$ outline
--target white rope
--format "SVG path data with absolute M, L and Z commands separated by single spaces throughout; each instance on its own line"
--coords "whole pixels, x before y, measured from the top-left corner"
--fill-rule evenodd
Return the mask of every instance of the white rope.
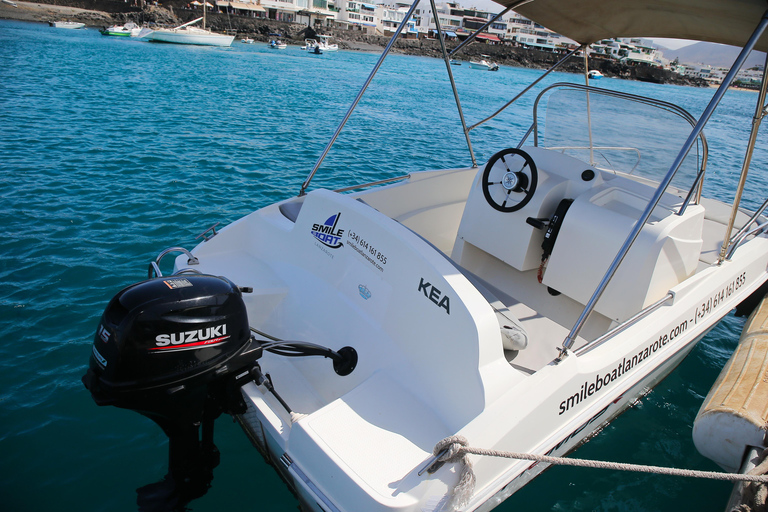
M 559 457 L 523 453 L 492 450 L 469 447 L 466 439 L 461 436 L 451 436 L 437 443 L 433 451 L 436 456 L 445 449 L 446 453 L 437 457 L 438 462 L 463 462 L 464 466 L 458 483 L 452 491 L 453 496 L 451 504 L 454 508 L 459 508 L 468 502 L 474 489 L 475 479 L 470 462 L 467 456 L 468 454 L 514 459 L 527 460 L 557 465 L 561 465 L 659 474 L 664 475 L 712 479 L 725 481 L 768 482 L 768 475 L 744 474 L 691 470 L 664 467 Z
M 459 480 L 452 490 L 452 497 L 448 504 L 448 510 L 456 510 L 466 505 L 471 497 L 475 486 L 476 481 L 471 462 L 464 451 L 468 443 L 464 437 L 460 436 L 450 436 L 437 443 L 434 448 L 433 453 L 441 463 L 450 462 L 462 462 L 462 469 L 460 475 Z

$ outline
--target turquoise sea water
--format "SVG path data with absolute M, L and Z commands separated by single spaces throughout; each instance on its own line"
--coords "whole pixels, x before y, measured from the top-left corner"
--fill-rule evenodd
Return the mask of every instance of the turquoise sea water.
M 167 462 L 167 439 L 155 424 L 133 412 L 95 405 L 79 380 L 86 368 L 95 327 L 108 300 L 122 287 L 145 278 L 148 261 L 171 245 L 194 246 L 195 236 L 215 222 L 226 224 L 268 203 L 296 194 L 377 59 L 377 55 L 342 51 L 320 56 L 306 55 L 294 46 L 282 51 L 237 42 L 225 49 L 152 44 L 100 35 L 96 30 L 60 30 L 40 24 L 0 21 L 0 509 L 11 511 L 136 511 L 135 488 L 163 478 Z M 418 170 L 470 164 L 442 60 L 393 55 L 389 57 L 312 183 L 333 188 Z M 689 435 L 697 409 L 736 343 L 744 320 L 729 317 L 712 331 L 675 372 L 643 400 L 575 453 L 577 457 L 710 470 L 717 468 L 697 453 Z M 502 511 L 523 510 L 719 511 L 724 509 L 731 485 L 708 481 L 560 467 L 551 469 L 497 509 Z M 208 495 L 189 504 L 192 511 L 249 510 L 297 510 L 297 502 L 235 424 L 223 416 L 216 422 L 216 442 L 223 456 Z M 709 184 L 726 198 L 742 164 L 743 146 L 727 146 L 731 139 L 745 139 L 757 94 L 730 90 L 707 133 L 711 147 Z M 541 71 L 504 67 L 497 73 L 474 71 L 465 66 L 452 68 L 470 125 L 502 105 Z M 502 148 L 515 145 L 530 123 L 531 95 L 472 135 L 480 163 Z M 698 116 L 712 90 L 603 79 L 599 86 L 671 100 Z M 761 134 L 750 180 L 765 190 L 766 140 Z M 545 81 L 582 81 L 580 76 L 555 73 Z M 748 194 L 746 200 L 753 205 L 762 199 Z

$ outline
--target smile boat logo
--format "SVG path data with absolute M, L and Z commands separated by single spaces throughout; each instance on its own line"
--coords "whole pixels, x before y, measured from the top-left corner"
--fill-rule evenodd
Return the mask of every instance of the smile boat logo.
M 322 225 L 317 223 L 312 225 L 311 233 L 316 239 L 329 248 L 338 248 L 343 246 L 341 240 L 344 230 L 336 228 L 340 218 L 340 212 L 328 218 Z

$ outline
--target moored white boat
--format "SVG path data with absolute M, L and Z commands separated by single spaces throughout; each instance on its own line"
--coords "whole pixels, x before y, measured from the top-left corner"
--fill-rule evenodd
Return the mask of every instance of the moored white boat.
M 194 476 L 212 474 L 213 465 L 190 468 L 172 461 L 214 459 L 213 422 L 222 411 L 234 413 L 250 438 L 295 492 L 303 509 L 321 511 L 491 510 L 541 473 L 548 465 L 519 459 L 472 456 L 474 486 L 454 489 L 467 466 L 433 457 L 436 445 L 460 435 L 473 447 L 538 455 L 564 455 L 583 443 L 665 377 L 724 315 L 755 293 L 768 278 L 767 201 L 753 212 L 711 193 L 723 186 L 717 173 L 706 173 L 708 145 L 702 130 L 752 47 L 767 50 L 765 4 L 757 0 L 725 0 L 705 10 L 694 0 L 662 0 L 631 4 L 614 0 L 539 0 L 514 5 L 519 13 L 583 45 L 602 39 L 640 33 L 746 46 L 699 119 L 665 101 L 575 84 L 554 84 L 540 92 L 533 105 L 532 126 L 516 147 L 501 148 L 484 164 L 421 172 L 335 191 L 309 188 L 313 177 L 351 114 L 351 108 L 296 196 L 258 210 L 220 230 L 205 231 L 203 241 L 191 251 L 169 248 L 150 264 L 150 279 L 124 289 L 108 304 L 95 338 L 86 383 L 96 401 L 139 410 L 159 423 L 171 439 L 170 482 L 185 482 Z M 162 257 L 177 251 L 173 275 L 159 277 Z M 745 178 L 755 138 L 743 143 Z M 762 119 L 766 82 L 756 102 L 756 119 Z M 476 162 L 467 127 L 461 118 L 472 164 Z M 744 180 L 729 195 L 740 199 Z M 452 74 L 449 53 L 443 51 L 447 72 Z M 616 144 L 616 126 L 623 126 L 621 144 Z M 408 20 L 419 4 L 415 1 L 404 18 Z
M 189 22 L 174 28 L 164 29 L 156 29 L 146 33 L 142 33 L 141 37 L 149 41 L 154 42 L 209 46 L 230 46 L 234 39 L 234 35 L 219 34 L 206 29 L 192 26 L 191 25 L 205 19 L 202 17 Z
M 331 36 L 325 35 L 317 35 L 319 41 L 317 41 L 317 46 L 319 46 L 322 51 L 329 52 L 336 51 L 339 49 L 337 44 L 333 43 L 328 43 Z
M 277 33 L 270 33 L 269 36 L 271 38 L 268 44 L 269 48 L 274 49 L 287 49 L 287 44 L 282 41 L 283 34 Z
M 128 37 L 138 37 L 142 30 L 143 29 L 136 24 L 131 22 L 129 22 L 122 25 L 114 25 L 101 30 L 99 31 L 103 35 L 109 36 Z
M 482 55 L 480 59 L 474 59 L 470 60 L 469 67 L 472 69 L 477 69 L 491 71 L 496 71 L 499 69 L 499 65 L 491 60 L 489 55 Z
M 73 29 L 80 29 L 85 27 L 85 23 L 68 21 L 53 21 L 48 23 L 49 25 L 56 28 Z
M 305 44 L 300 49 L 313 53 L 320 54 L 324 52 L 334 51 L 338 51 L 338 45 L 329 43 L 328 40 L 331 36 L 322 35 L 318 35 L 319 41 L 315 39 L 309 38 L 305 39 Z
M 593 79 L 595 80 L 603 78 L 604 75 L 598 70 L 590 70 L 588 73 L 588 77 L 589 79 Z

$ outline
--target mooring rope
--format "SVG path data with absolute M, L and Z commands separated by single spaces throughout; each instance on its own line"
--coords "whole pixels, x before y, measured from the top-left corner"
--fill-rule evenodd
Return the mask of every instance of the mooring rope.
M 460 475 L 459 480 L 452 490 L 452 497 L 448 504 L 448 510 L 456 510 L 467 504 L 473 493 L 476 481 L 474 473 L 472 469 L 472 463 L 467 456 L 466 450 L 468 443 L 466 439 L 462 436 L 450 436 L 437 443 L 433 450 L 433 454 L 437 457 L 436 461 L 443 463 L 453 463 L 458 462 L 462 463 L 462 469 Z
M 437 443 L 433 451 L 437 462 L 461 462 L 463 466 L 459 481 L 452 491 L 452 497 L 450 505 L 455 509 L 460 508 L 468 503 L 474 489 L 475 477 L 472 468 L 472 464 L 467 455 L 477 455 L 542 462 L 550 464 L 649 473 L 664 475 L 712 479 L 735 482 L 740 481 L 768 483 L 768 475 L 762 474 L 740 474 L 682 469 L 665 467 L 601 461 L 502 451 L 470 447 L 466 439 L 462 436 L 450 436 Z

